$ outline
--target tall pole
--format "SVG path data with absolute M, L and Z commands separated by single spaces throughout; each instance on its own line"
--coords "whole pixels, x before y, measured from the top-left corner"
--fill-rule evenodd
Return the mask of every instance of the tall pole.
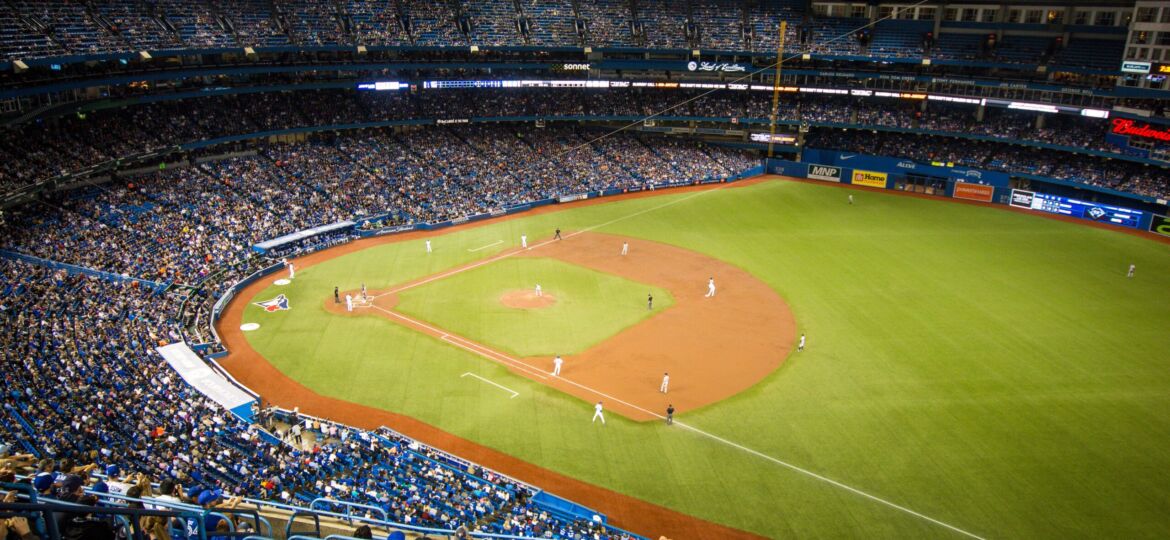
M 770 135 L 768 145 L 768 158 L 772 158 L 774 154 L 773 148 L 778 114 L 781 75 L 786 33 L 787 21 L 782 19 L 779 29 L 779 41 L 774 79 L 773 92 L 773 101 L 770 122 Z

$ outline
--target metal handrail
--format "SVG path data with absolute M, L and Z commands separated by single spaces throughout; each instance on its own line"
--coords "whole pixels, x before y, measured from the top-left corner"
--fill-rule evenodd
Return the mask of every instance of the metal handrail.
M 316 510 L 316 505 L 320 502 L 339 505 L 346 507 L 346 517 L 351 516 L 349 508 L 360 508 L 378 512 L 381 516 L 381 521 L 388 521 L 387 513 L 383 508 L 365 504 L 339 500 L 323 497 L 319 497 L 310 502 L 309 507 L 310 510 Z

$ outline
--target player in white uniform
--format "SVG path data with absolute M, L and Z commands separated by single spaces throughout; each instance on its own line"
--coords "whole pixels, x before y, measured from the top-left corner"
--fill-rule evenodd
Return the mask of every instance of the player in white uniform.
M 294 263 L 289 262 L 288 263 L 286 259 L 286 262 L 289 274 L 289 279 L 294 279 L 295 277 L 295 268 L 293 264 Z
M 522 248 L 528 249 L 527 248 L 527 238 L 526 234 L 522 234 L 521 237 Z
M 431 242 L 429 239 L 425 241 L 426 251 L 427 254 L 432 253 L 432 247 Z
M 552 373 L 553 376 L 560 376 L 561 370 L 563 364 L 563 360 L 560 355 L 556 355 L 554 359 L 554 369 Z
M 345 298 L 345 300 L 347 311 L 352 312 L 353 308 L 353 300 L 351 295 L 347 294 Z
M 798 348 L 798 352 L 804 350 L 805 346 L 806 339 L 804 334 L 802 333 L 801 337 L 800 338 Z
M 849 195 L 848 196 L 848 202 L 850 205 L 854 204 L 854 199 L 852 194 L 851 194 Z
M 1128 269 L 1127 276 L 1127 277 L 1131 278 L 1134 277 L 1136 266 L 1135 264 L 1131 264 Z
M 716 292 L 716 288 L 714 282 L 713 277 L 709 277 L 708 290 L 705 297 L 711 297 L 715 296 Z
M 622 245 L 621 255 L 625 256 L 626 255 L 628 254 L 628 241 L 623 241 L 623 247 Z
M 536 284 L 535 289 L 535 296 L 539 297 L 543 296 L 541 284 Z
M 660 392 L 665 394 L 668 390 L 669 380 L 669 373 L 664 373 L 660 387 Z
M 605 420 L 603 413 L 603 406 L 601 401 L 598 401 L 595 405 L 595 413 L 591 422 L 596 422 L 596 420 L 600 418 L 604 426 Z

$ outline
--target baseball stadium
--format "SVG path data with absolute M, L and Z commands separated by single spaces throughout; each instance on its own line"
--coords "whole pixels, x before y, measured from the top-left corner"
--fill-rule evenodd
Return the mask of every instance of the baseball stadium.
M 699 540 L 809 538 L 1168 538 L 1170 526 L 1170 2 L 1145 0 L 982 1 L 678 0 L 4 0 L 0 10 L 0 540 L 386 540 L 427 539 Z

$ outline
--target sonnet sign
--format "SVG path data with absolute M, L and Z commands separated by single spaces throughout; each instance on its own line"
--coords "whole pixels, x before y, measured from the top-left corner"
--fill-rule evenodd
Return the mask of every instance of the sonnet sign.
M 1139 125 L 1135 120 L 1122 118 L 1116 118 L 1112 120 L 1112 133 L 1119 135 L 1147 138 L 1170 142 L 1170 129 L 1155 128 L 1148 124 L 1143 124 Z

